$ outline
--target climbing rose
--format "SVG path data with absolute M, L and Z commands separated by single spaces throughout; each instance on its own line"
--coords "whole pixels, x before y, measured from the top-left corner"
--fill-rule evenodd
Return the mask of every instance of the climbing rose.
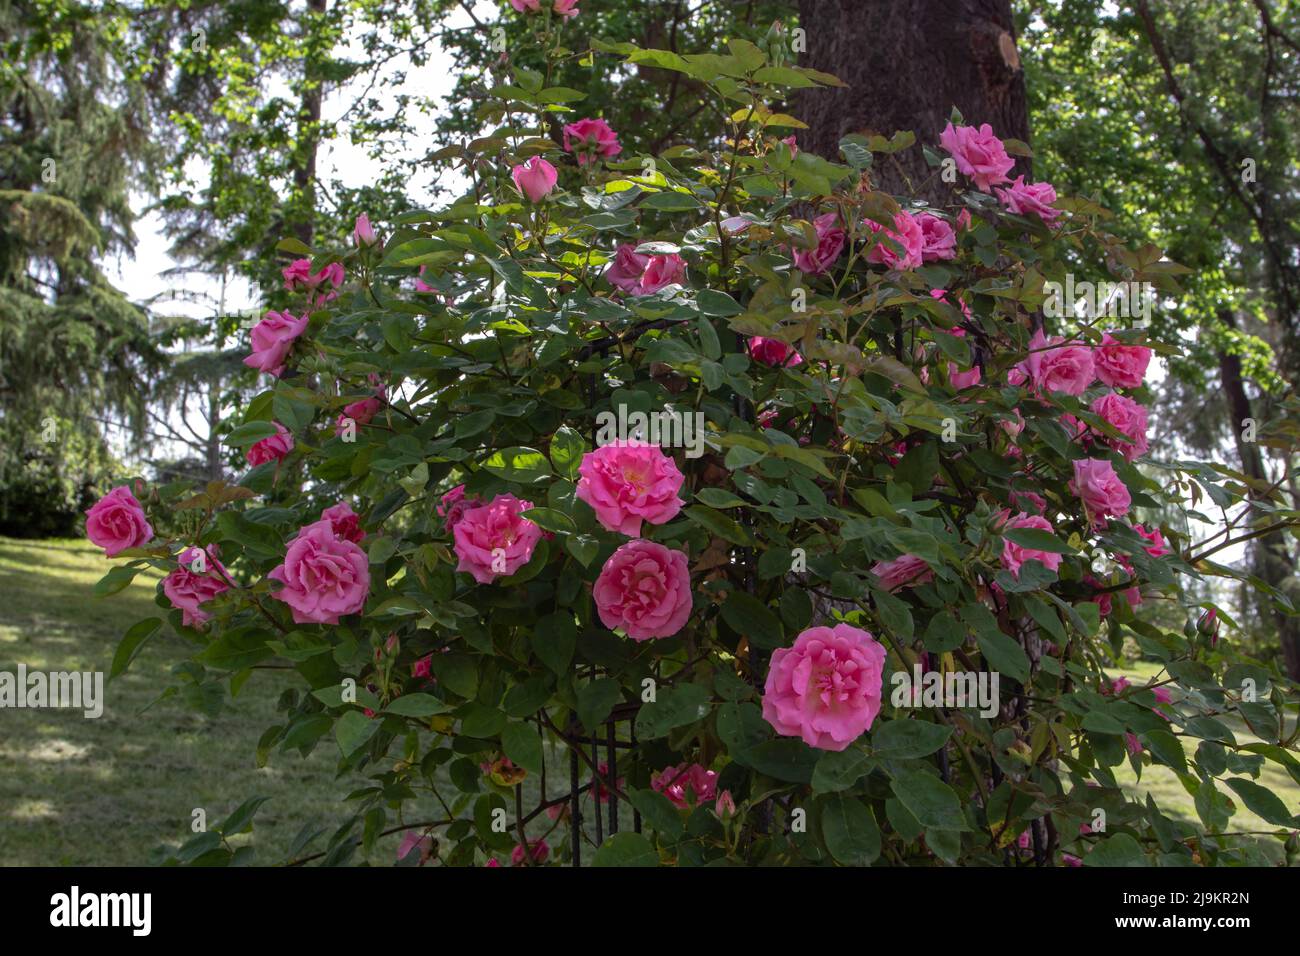
M 689 765 L 670 766 L 651 776 L 651 789 L 664 795 L 671 802 L 680 809 L 687 809 L 691 806 L 701 804 L 714 798 L 718 774 L 697 763 Z
M 93 505 L 86 513 L 86 533 L 89 540 L 96 545 L 104 548 L 106 557 L 114 557 L 125 550 L 145 545 L 153 536 L 153 530 L 140 504 L 125 485 L 112 490 Z
M 1070 484 L 1071 490 L 1080 497 L 1093 524 L 1100 524 L 1104 516 L 1121 516 L 1127 513 L 1131 505 L 1130 493 L 1116 473 L 1110 461 L 1098 459 L 1081 459 L 1073 462 L 1074 477 Z
M 558 175 L 554 166 L 546 160 L 535 155 L 524 164 L 513 166 L 512 177 L 517 188 L 533 203 L 539 202 L 551 192 L 557 183 Z
M 564 126 L 562 133 L 564 151 L 576 153 L 579 165 L 595 162 L 597 156 L 612 157 L 621 153 L 622 149 L 615 133 L 602 118 L 587 118 Z
M 780 735 L 801 737 L 808 746 L 840 752 L 870 728 L 880 710 L 882 674 L 887 652 L 867 631 L 842 623 L 829 627 L 813 627 L 802 632 L 791 647 L 774 650 L 762 700 L 762 715 Z
M 342 263 L 334 262 L 322 267 L 320 271 L 311 273 L 311 259 L 304 258 L 296 260 L 282 270 L 285 290 L 308 293 L 308 302 L 314 305 L 322 305 L 337 297 L 337 289 L 343 284 L 345 275 Z
M 639 537 L 643 520 L 655 525 L 664 524 L 676 517 L 683 505 L 678 493 L 685 479 L 673 459 L 665 454 L 658 446 L 639 441 L 625 441 L 605 445 L 585 454 L 580 465 L 576 496 L 593 508 L 599 521 L 606 529 L 632 537 Z
M 250 332 L 252 351 L 243 361 L 245 365 L 279 378 L 284 369 L 286 359 L 295 341 L 307 327 L 308 319 L 306 315 L 295 317 L 287 312 L 268 311 Z
M 1148 424 L 1146 408 L 1130 398 L 1111 392 L 1093 402 L 1091 410 L 1128 438 L 1120 439 L 1098 434 L 1097 439 L 1120 453 L 1126 460 L 1131 461 L 1146 453 L 1148 447 L 1147 430 Z
M 463 483 L 452 489 L 441 497 L 440 502 L 436 509 L 439 516 L 444 518 L 448 531 L 454 531 L 455 526 L 461 519 L 466 511 L 478 505 L 479 499 L 466 497 Z
M 686 261 L 680 256 L 674 253 L 665 255 L 652 255 L 640 279 L 637 292 L 642 295 L 650 295 L 669 285 L 683 282 L 686 275 Z
M 605 270 L 605 278 L 615 287 L 627 294 L 636 294 L 640 285 L 641 278 L 651 257 L 635 252 L 636 245 L 632 243 L 621 243 L 616 249 L 614 258 Z
M 528 839 L 528 855 L 531 866 L 544 864 L 549 855 L 550 848 L 544 839 L 540 838 Z M 525 866 L 525 854 L 523 846 L 517 844 L 511 852 L 511 860 L 512 866 Z
M 250 465 L 255 467 L 272 461 L 281 462 L 292 450 L 295 444 L 292 434 L 280 422 L 273 422 L 276 433 L 255 443 L 247 449 L 245 456 Z
M 1143 549 L 1149 556 L 1157 558 L 1170 553 L 1159 528 L 1148 529 L 1142 524 L 1133 525 L 1134 532 L 1151 543 Z
M 576 16 L 581 12 L 577 8 L 578 0 L 553 0 L 553 9 L 556 14 L 568 18 Z
M 1142 385 L 1146 371 L 1152 356 L 1152 349 L 1143 346 L 1123 344 L 1108 333 L 1104 333 L 1101 345 L 1095 351 L 1096 376 L 1105 384 L 1113 388 L 1136 388 Z
M 752 358 L 759 363 L 772 367 L 789 367 L 798 365 L 803 362 L 802 356 L 789 344 L 778 339 L 753 336 L 748 341 L 748 349 Z
M 922 235 L 922 258 L 924 262 L 954 259 L 956 255 L 956 237 L 952 227 L 944 219 L 929 213 L 920 213 L 915 217 L 921 227 Z
M 817 275 L 826 272 L 840 256 L 845 243 L 845 233 L 838 225 L 838 215 L 832 212 L 817 217 L 813 223 L 818 242 L 816 249 L 795 249 L 792 253 L 794 264 L 801 271 L 810 275 Z
M 198 547 L 189 547 L 178 556 L 178 566 L 165 577 L 162 584 L 164 593 L 173 606 L 181 610 L 183 624 L 187 627 L 199 627 L 212 617 L 211 613 L 201 609 L 201 605 L 230 588 L 226 571 L 217 558 L 216 545 L 209 545 L 202 553 Z M 193 567 L 201 552 L 203 556 L 201 570 Z
M 330 520 L 322 520 L 302 528 L 289 545 L 284 562 L 269 573 L 268 577 L 285 585 L 270 596 L 289 605 L 295 623 L 338 624 L 340 616 L 360 612 L 368 595 L 370 580 L 367 554 L 354 543 L 337 537 Z
M 1062 392 L 1076 396 L 1084 392 L 1096 377 L 1091 349 L 1079 343 L 1067 343 L 1062 337 L 1054 337 L 1048 340 L 1040 328 L 1030 339 L 1029 346 L 1030 351 L 1024 363 L 1029 379 L 1038 390 L 1046 392 Z
M 1034 215 L 1050 226 L 1063 214 L 1062 210 L 1057 209 L 1051 205 L 1058 198 L 1055 189 L 1048 183 L 1025 184 L 1023 176 L 1018 176 L 1010 186 L 994 190 L 1001 203 L 1012 213 L 1019 215 Z
M 1024 563 L 1029 560 L 1036 560 L 1052 571 L 1057 571 L 1062 560 L 1062 554 L 1037 549 L 1019 544 L 1005 537 L 1001 559 L 1002 565 L 1018 579 L 1020 570 Z M 1003 529 L 1024 528 L 1036 529 L 1052 533 L 1054 529 L 1049 521 L 1040 515 L 1030 515 L 1022 512 L 1004 524 Z
M 354 513 L 350 505 L 344 500 L 330 507 L 323 510 L 321 514 L 321 520 L 329 522 L 332 531 L 340 538 L 355 543 L 360 543 L 366 537 L 366 533 L 361 529 L 359 516 Z
M 866 254 L 866 261 L 901 270 L 909 270 L 921 265 L 923 261 L 924 236 L 921 225 L 916 218 L 905 212 L 900 212 L 895 216 L 893 230 L 885 227 L 869 219 L 864 221 L 864 225 L 873 233 L 884 232 L 884 236 L 903 248 L 901 253 L 892 248 L 883 238 Z
M 481 584 L 491 583 L 496 577 L 512 575 L 531 559 L 535 546 L 542 536 L 542 528 L 522 517 L 523 512 L 533 507 L 532 502 L 518 499 L 510 494 L 498 495 L 489 503 L 466 509 L 453 528 L 454 549 L 459 558 L 457 570 L 469 573 Z
M 990 124 L 984 124 L 977 128 L 966 126 L 954 126 L 950 121 L 940 135 L 940 144 L 953 158 L 959 171 L 964 175 L 974 180 L 978 189 L 987 193 L 992 186 L 1009 181 L 1008 174 L 1016 162 L 1007 154 L 1004 144 L 993 132 Z
M 594 585 L 593 595 L 601 621 L 610 630 L 622 629 L 630 638 L 638 641 L 673 636 L 684 626 L 692 611 L 692 593 L 687 559 L 684 553 L 644 539 L 638 539 L 626 543 L 617 549 L 604 565 Z
M 397 859 L 402 860 L 414 850 L 418 850 L 417 857 L 422 865 L 429 859 L 433 851 L 433 842 L 430 836 L 421 834 L 418 830 L 411 830 L 405 834 L 397 850 Z
M 871 573 L 879 579 L 884 590 L 893 591 L 902 587 L 913 587 L 933 581 L 933 572 L 923 558 L 908 554 L 888 561 L 878 561 L 871 567 Z

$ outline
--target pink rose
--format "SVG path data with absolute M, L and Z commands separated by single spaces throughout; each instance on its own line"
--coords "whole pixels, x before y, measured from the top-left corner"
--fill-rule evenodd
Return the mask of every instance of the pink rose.
M 1079 395 L 1091 385 L 1095 378 L 1095 372 L 1092 350 L 1082 344 L 1066 341 L 1060 337 L 1054 337 L 1048 340 L 1041 329 L 1034 333 L 1029 343 L 1030 352 L 1024 363 L 1030 380 L 1037 389 L 1044 392 L 1062 392 L 1075 396 Z
M 1064 212 L 1050 205 L 1057 200 L 1057 193 L 1050 184 L 1044 183 L 1025 184 L 1023 176 L 1019 176 L 1009 187 L 994 190 L 1001 203 L 1012 213 L 1023 216 L 1032 215 L 1038 216 L 1044 223 L 1051 226 Z
M 568 18 L 576 16 L 580 13 L 577 7 L 579 0 L 553 0 L 553 9 L 556 14 Z
M 512 7 L 519 12 L 526 12 L 531 13 L 540 12 L 540 0 L 510 0 Z
M 513 166 L 512 177 L 517 188 L 533 203 L 540 202 L 553 190 L 557 182 L 558 175 L 554 166 L 539 156 L 533 156 L 525 164 Z
M 921 225 L 915 217 L 905 212 L 899 212 L 894 219 L 894 229 L 889 229 L 871 220 L 864 220 L 864 225 L 873 233 L 884 232 L 884 237 L 872 247 L 865 257 L 867 261 L 900 270 L 909 270 L 921 265 L 923 261 L 922 254 L 925 240 Z M 891 240 L 903 249 L 901 254 L 888 244 L 884 238 Z
M 965 371 L 960 370 L 956 363 L 950 362 L 947 365 L 948 378 L 950 385 L 957 391 L 976 385 L 981 381 L 982 371 L 978 365 L 974 365 L 969 369 Z M 957 327 L 950 330 L 950 334 L 958 338 L 963 338 L 967 335 L 964 329 Z M 965 303 L 961 303 L 963 310 L 966 310 Z
M 1131 755 L 1135 756 L 1141 753 L 1144 748 L 1137 736 L 1131 732 L 1125 732 L 1125 740 L 1126 748 Z
M 953 158 L 959 171 L 964 175 L 974 180 L 978 189 L 987 193 L 992 186 L 1009 181 L 1008 175 L 1015 162 L 1007 153 L 1003 143 L 993 132 L 990 124 L 984 124 L 977 128 L 966 126 L 954 127 L 950 121 L 940 135 L 940 144 Z
M 282 374 L 286 359 L 294 343 L 307 327 L 308 316 L 295 317 L 287 312 L 268 311 L 263 318 L 250 331 L 252 353 L 243 360 L 243 364 L 276 377 Z
M 414 850 L 418 850 L 418 858 L 422 866 L 430 857 L 433 851 L 433 845 L 432 838 L 427 835 L 423 835 L 417 830 L 410 830 L 404 836 L 397 849 L 397 860 L 403 860 Z
M 891 592 L 902 587 L 913 587 L 933 581 L 933 571 L 923 559 L 914 555 L 904 555 L 892 560 L 876 562 L 871 569 L 871 573 L 880 579 L 881 584 L 884 589 Z
M 255 467 L 271 461 L 281 462 L 293 450 L 295 442 L 292 434 L 280 422 L 273 422 L 276 434 L 263 439 L 255 443 L 248 448 L 245 454 L 246 459 L 251 466 Z
M 1130 685 L 1129 680 L 1124 677 L 1120 677 L 1103 684 L 1102 690 L 1104 696 L 1118 696 L 1124 693 Z
M 956 236 L 952 227 L 944 219 L 929 213 L 920 213 L 915 217 L 920 225 L 922 233 L 922 259 L 925 263 L 942 260 L 950 260 L 956 257 Z
M 840 622 L 833 627 L 812 627 L 799 634 L 791 648 L 779 648 L 773 652 L 762 702 L 762 715 L 780 735 L 801 737 L 808 746 L 840 752 L 870 728 L 880 710 L 883 669 L 887 654 L 883 646 L 867 631 Z
M 297 259 L 282 271 L 286 291 L 307 292 L 309 304 L 322 305 L 337 297 L 337 288 L 343 284 L 345 275 L 342 263 L 334 262 L 324 266 L 316 273 L 311 273 L 311 259 Z
M 795 134 L 791 134 L 791 135 L 780 140 L 780 142 L 784 144 L 789 148 L 792 157 L 798 155 L 799 150 L 797 144 L 797 139 Z
M 1136 388 L 1142 385 L 1146 371 L 1152 356 L 1152 349 L 1143 346 L 1122 344 L 1108 333 L 1104 333 L 1101 345 L 1095 351 L 1095 362 L 1097 377 L 1104 383 L 1113 388 Z
M 817 217 L 813 223 L 818 242 L 817 248 L 813 250 L 796 249 L 791 252 L 795 266 L 807 275 L 817 275 L 825 272 L 838 260 L 845 243 L 845 233 L 838 225 L 838 214 L 831 212 Z
M 227 578 L 227 572 L 218 559 L 216 545 L 210 545 L 202 551 L 196 547 L 188 548 L 178 556 L 178 567 L 169 573 L 163 580 L 164 593 L 173 606 L 183 611 L 183 626 L 197 628 L 212 617 L 211 613 L 201 609 L 201 605 L 230 588 Z
M 336 421 L 335 436 L 342 436 L 346 434 L 349 424 L 356 426 L 370 423 L 384 406 L 384 402 L 378 398 L 370 397 L 350 403 L 344 407 L 343 412 Z
M 1013 490 L 1010 496 L 1012 504 L 1021 511 L 1028 513 L 1044 514 L 1048 505 L 1044 497 L 1034 492 L 1019 490 Z
M 603 119 L 595 119 L 587 118 L 564 126 L 562 133 L 564 151 L 576 153 L 579 166 L 595 162 L 597 157 L 612 157 L 618 155 L 622 150 L 615 133 Z
M 754 360 L 762 364 L 772 367 L 792 367 L 802 363 L 803 359 L 793 346 L 778 339 L 754 336 L 749 339 L 747 344 L 749 353 Z
M 1111 392 L 1097 399 L 1091 406 L 1091 410 L 1125 436 L 1129 440 L 1112 438 L 1098 434 L 1098 440 L 1119 452 L 1126 460 L 1132 461 L 1148 451 L 1147 429 L 1148 425 L 1146 408 L 1130 398 Z
M 642 295 L 650 295 L 669 285 L 682 283 L 686 274 L 686 261 L 680 256 L 674 253 L 665 255 L 652 255 L 640 279 L 638 291 Z
M 1082 867 L 1083 863 L 1081 859 L 1075 855 L 1062 852 L 1062 862 L 1064 866 L 1072 868 L 1075 867 Z
M 527 865 L 542 865 L 548 857 L 550 850 L 549 846 L 543 838 L 528 839 L 528 858 Z M 511 866 L 525 866 L 525 854 L 523 846 L 516 844 L 511 853 Z
M 1070 490 L 1079 496 L 1091 521 L 1095 524 L 1100 524 L 1105 516 L 1122 516 L 1127 513 L 1131 505 L 1131 497 L 1127 488 L 1115 472 L 1111 461 L 1095 459 L 1081 459 L 1073 462 L 1074 477 L 1070 484 Z
M 445 519 L 445 524 L 448 531 L 454 531 L 455 526 L 461 519 L 466 511 L 479 505 L 479 499 L 466 497 L 463 483 L 452 489 L 441 497 L 440 503 L 437 507 L 437 514 Z
M 337 537 L 329 520 L 323 520 L 303 527 L 288 547 L 284 563 L 272 570 L 268 577 L 285 585 L 270 596 L 289 605 L 295 623 L 338 624 L 340 616 L 359 612 L 365 604 L 370 584 L 367 555 L 357 544 Z
M 1021 567 L 1027 560 L 1035 560 L 1054 572 L 1058 570 L 1062 560 L 1061 554 L 1021 545 L 1005 537 L 1001 559 L 1002 565 L 1018 580 Z M 1030 515 L 1022 512 L 1003 525 L 1003 530 L 1018 528 L 1031 528 L 1053 533 L 1054 529 L 1048 519 L 1039 515 Z
M 377 236 L 371 224 L 367 214 L 363 213 L 356 217 L 352 234 L 355 245 L 360 248 L 375 245 L 378 240 Z
M 638 291 L 643 274 L 649 261 L 649 256 L 635 252 L 636 244 L 630 243 L 618 244 L 614 258 L 607 267 L 604 274 L 607 280 L 615 287 L 627 294 L 634 294 Z
M 1153 687 L 1152 691 L 1158 703 L 1167 704 L 1172 703 L 1172 694 L 1166 687 Z
M 601 446 L 583 456 L 575 495 L 592 507 L 600 523 L 608 530 L 634 537 L 640 536 L 642 519 L 654 525 L 664 524 L 676 517 L 683 505 L 678 493 L 685 479 L 673 460 L 657 446 L 638 441 L 626 441 Z
M 106 557 L 114 557 L 125 550 L 143 546 L 152 538 L 154 533 L 143 509 L 128 487 L 121 486 L 112 490 L 93 505 L 86 513 L 86 533 L 89 540 L 97 546 L 104 548 Z
M 432 675 L 432 654 L 428 654 L 416 660 L 412 665 L 411 672 L 413 678 L 420 679 L 429 679 Z
M 633 640 L 670 637 L 680 631 L 690 616 L 692 608 L 692 591 L 687 559 L 684 553 L 644 539 L 637 539 L 626 543 L 617 549 L 604 565 L 594 585 L 593 594 L 602 623 L 611 630 L 622 630 Z
M 733 798 L 729 790 L 724 790 L 719 794 L 715 805 L 714 812 L 719 818 L 725 822 L 730 820 L 737 815 L 737 808 Z
M 702 804 L 714 798 L 716 793 L 717 773 L 696 763 L 667 767 L 651 777 L 651 789 L 662 794 L 679 809 L 688 809 L 692 806 Z
M 321 521 L 328 522 L 334 534 L 344 540 L 356 543 L 363 541 L 366 536 L 365 531 L 361 529 L 359 517 L 345 500 L 325 509 L 321 514 Z
M 609 776 L 609 769 L 607 763 L 603 761 L 598 764 L 598 772 L 592 782 L 592 787 L 596 793 L 598 802 L 603 803 L 608 803 L 610 796 L 610 792 L 604 782 Z M 625 779 L 620 777 L 614 781 L 614 785 L 617 790 L 622 791 L 624 787 Z
M 498 577 L 512 575 L 529 561 L 542 534 L 542 528 L 522 517 L 523 512 L 533 507 L 532 502 L 518 499 L 510 494 L 496 495 L 491 502 L 466 509 L 453 527 L 454 549 L 459 558 L 457 570 L 470 573 L 480 585 L 490 583 Z
M 1150 556 L 1156 558 L 1169 554 L 1170 550 L 1166 545 L 1159 527 L 1148 530 L 1143 524 L 1133 525 L 1134 532 L 1151 543 L 1143 549 Z

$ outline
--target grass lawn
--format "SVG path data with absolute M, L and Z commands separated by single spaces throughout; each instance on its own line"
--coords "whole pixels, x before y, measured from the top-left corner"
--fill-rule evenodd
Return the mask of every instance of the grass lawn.
M 255 767 L 255 745 L 263 730 L 277 721 L 273 702 L 292 679 L 259 670 L 228 709 L 211 719 L 177 700 L 165 700 L 142 712 L 171 681 L 170 668 L 187 658 L 187 647 L 164 629 L 143 650 L 127 673 L 106 687 L 104 716 L 90 720 L 73 710 L 0 709 L 0 865 L 144 865 L 153 846 L 187 839 L 194 809 L 203 807 L 212 826 L 251 795 L 271 797 L 257 815 L 253 838 L 261 863 L 281 860 L 297 833 L 307 822 L 332 830 L 350 814 L 340 796 L 364 782 L 335 780 L 336 745 L 326 738 L 309 758 L 273 751 L 268 768 Z M 106 599 L 93 597 L 93 585 L 110 566 L 99 551 L 83 541 L 18 541 L 0 537 L 0 671 L 14 672 L 20 662 L 35 671 L 107 671 L 121 636 L 134 621 L 159 613 L 153 602 L 154 581 L 141 576 L 125 591 Z M 1135 792 L 1152 791 L 1166 812 L 1195 822 L 1193 803 L 1170 770 L 1146 767 L 1139 784 L 1126 765 L 1116 770 Z M 1273 764 L 1266 764 L 1263 780 L 1290 806 L 1300 806 L 1300 788 Z M 407 806 L 408 819 L 434 819 L 445 815 L 431 798 Z M 378 842 L 368 861 L 383 865 L 394 860 L 397 835 Z M 1231 827 L 1236 831 L 1268 828 L 1240 805 Z M 1156 668 L 1141 665 L 1123 672 L 1134 683 L 1146 682 Z M 525 806 L 536 806 L 535 781 L 526 783 Z

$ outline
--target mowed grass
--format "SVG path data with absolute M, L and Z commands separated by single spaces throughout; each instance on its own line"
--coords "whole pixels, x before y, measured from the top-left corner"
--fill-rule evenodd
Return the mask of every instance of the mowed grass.
M 153 847 L 189 838 L 193 811 L 201 807 L 212 827 L 251 795 L 272 797 L 258 813 L 252 838 L 262 863 L 282 858 L 299 829 L 310 820 L 336 825 L 347 815 L 338 800 L 351 787 L 333 777 L 338 748 L 327 738 L 309 758 L 275 752 L 267 769 L 255 767 L 255 748 L 262 731 L 276 721 L 275 700 L 287 682 L 283 676 L 258 670 L 227 712 L 208 718 L 174 698 L 145 709 L 172 682 L 171 667 L 186 658 L 188 647 L 165 627 L 140 653 L 129 671 L 105 687 L 104 715 L 89 720 L 78 710 L 0 709 L 0 863 L 7 865 L 145 865 Z M 0 671 L 14 672 L 20 662 L 31 671 L 108 671 L 120 637 L 135 621 L 161 613 L 153 601 L 156 578 L 139 577 L 129 588 L 109 598 L 95 598 L 92 587 L 112 564 L 85 541 L 18 541 L 0 537 Z
M 259 669 L 218 717 L 208 717 L 176 698 L 154 702 L 166 687 L 177 683 L 170 671 L 194 650 L 164 626 L 138 655 L 127 672 L 106 686 L 103 716 L 87 720 L 80 710 L 0 708 L 0 866 L 148 865 L 152 849 L 163 843 L 177 845 L 190 837 L 193 811 L 202 807 L 211 828 L 251 796 L 271 797 L 257 813 L 253 833 L 232 838 L 232 845 L 254 844 L 259 864 L 281 863 L 303 826 L 328 829 L 306 852 L 321 852 L 329 835 L 352 814 L 343 797 L 371 782 L 359 774 L 337 779 L 338 746 L 328 734 L 307 758 L 273 749 L 267 768 L 256 768 L 255 747 L 265 728 L 283 722 L 274 705 L 284 688 L 304 686 L 293 676 Z M 157 577 L 140 576 L 126 589 L 108 598 L 94 597 L 93 586 L 113 564 L 86 541 L 22 541 L 0 537 L 0 670 L 15 673 L 20 662 L 31 671 L 109 671 L 120 638 L 135 621 L 164 613 L 154 602 Z M 423 790 L 404 806 L 405 821 L 438 820 L 447 815 L 433 795 Z M 359 848 L 352 863 L 392 864 L 401 834 L 380 838 L 367 856 Z M 539 783 L 531 776 L 524 786 L 525 806 L 537 806 Z M 444 767 L 437 786 L 449 804 L 460 794 L 447 780 Z M 543 816 L 527 828 L 532 839 L 554 826 Z M 557 750 L 547 760 L 567 772 L 567 758 Z M 552 845 L 567 838 L 567 824 L 548 834 Z M 588 832 L 593 833 L 589 798 L 583 797 Z M 561 796 L 562 780 L 549 784 L 550 797 Z M 385 828 L 399 825 L 392 811 Z M 593 851 L 590 843 L 583 853 L 587 864 Z

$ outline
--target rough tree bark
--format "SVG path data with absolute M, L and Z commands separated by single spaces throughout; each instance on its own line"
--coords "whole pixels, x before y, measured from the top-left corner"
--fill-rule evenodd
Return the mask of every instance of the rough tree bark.
M 799 0 L 800 25 L 806 32 L 802 65 L 835 74 L 849 86 L 830 91 L 810 90 L 799 94 L 798 116 L 811 127 L 798 133 L 800 146 L 832 160 L 838 156 L 838 140 L 848 133 L 863 132 L 890 135 L 899 130 L 914 130 L 919 144 L 895 155 L 898 162 L 879 162 L 875 175 L 876 186 L 888 192 L 918 194 L 934 203 L 943 201 L 947 188 L 925 163 L 920 144 L 935 146 L 955 104 L 969 125 L 990 124 L 998 137 L 1030 140 L 1024 78 L 1017 50 L 1009 0 Z M 1028 160 L 1021 159 L 1012 175 L 1029 172 Z

